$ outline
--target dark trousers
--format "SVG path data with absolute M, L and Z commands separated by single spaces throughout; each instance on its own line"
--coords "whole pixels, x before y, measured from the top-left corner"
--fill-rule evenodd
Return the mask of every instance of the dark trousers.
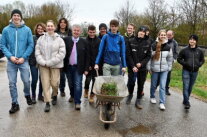
M 95 77 L 96 77 L 94 73 L 96 73 L 95 70 L 91 70 L 91 72 L 90 70 L 87 76 L 86 74 L 85 85 L 84 89 L 89 90 L 89 86 L 92 79 L 92 81 L 91 94 L 95 94 L 93 92 L 93 88 L 95 81 Z
M 39 77 L 39 92 L 38 96 L 41 97 L 42 95 L 42 90 L 43 92 L 41 80 L 39 76 L 39 71 L 37 67 L 32 65 L 30 65 L 30 69 L 32 78 L 31 85 L 32 93 L 32 97 L 35 98 L 36 96 L 36 90 L 38 79 Z
M 128 81 L 127 85 L 129 93 L 129 94 L 133 94 L 135 84 L 136 80 L 137 77 L 137 98 L 140 99 L 142 98 L 142 93 L 144 88 L 144 84 L 146 80 L 147 72 L 148 71 L 139 71 L 136 73 L 133 72 L 132 69 L 128 69 Z
M 65 88 L 66 78 L 66 73 L 64 71 L 60 71 L 60 81 L 59 88 L 60 92 L 64 92 Z

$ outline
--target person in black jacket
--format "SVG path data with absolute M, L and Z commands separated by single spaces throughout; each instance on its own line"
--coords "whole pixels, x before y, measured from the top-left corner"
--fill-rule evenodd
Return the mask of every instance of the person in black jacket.
M 32 54 L 29 57 L 29 62 L 30 68 L 32 79 L 31 85 L 32 93 L 32 101 L 34 105 L 36 102 L 36 90 L 38 79 L 39 76 L 39 89 L 38 100 L 44 101 L 44 97 L 42 95 L 42 90 L 43 92 L 41 80 L 38 73 L 39 72 L 37 67 L 37 63 L 35 55 L 35 50 L 36 49 L 34 48 Z M 34 42 L 34 47 L 35 47 L 38 39 L 38 38 L 44 34 L 42 33 L 46 31 L 46 27 L 45 24 L 41 23 L 39 23 L 35 26 L 34 31 L 35 35 L 33 36 Z
M 69 29 L 69 24 L 67 19 L 65 18 L 61 18 L 58 23 L 56 32 L 60 35 L 60 37 L 64 39 L 65 37 L 72 36 L 72 33 L 70 27 Z M 60 82 L 59 86 L 60 94 L 63 98 L 65 95 L 65 90 L 66 76 L 65 72 L 61 70 L 60 73 Z
M 82 82 L 83 74 L 87 75 L 88 74 L 89 64 L 90 58 L 89 60 L 89 55 L 88 44 L 85 39 L 79 37 L 82 32 L 81 26 L 79 25 L 73 25 L 72 28 L 72 35 L 71 37 L 67 37 L 63 40 L 65 40 L 66 48 L 66 55 L 64 61 L 64 68 L 69 84 L 70 93 L 71 97 L 69 98 L 69 102 L 75 102 L 75 108 L 76 110 L 80 110 L 81 99 L 82 93 Z
M 133 92 L 135 84 L 135 81 L 133 81 L 134 75 L 135 72 L 136 74 L 138 87 L 137 92 L 137 99 L 135 105 L 137 108 L 142 109 L 141 100 L 142 96 L 142 92 L 144 87 L 145 79 L 146 81 L 147 71 L 146 66 L 151 57 L 151 43 L 148 41 L 147 40 L 145 36 L 146 34 L 146 27 L 142 26 L 138 28 L 137 36 L 132 39 L 130 39 L 127 45 L 127 52 L 128 76 L 129 77 L 127 87 L 128 87 L 129 95 L 126 102 L 129 105 L 133 96 Z
M 127 46 L 127 44 L 130 38 L 134 38 L 135 36 L 134 35 L 135 29 L 135 25 L 131 23 L 130 24 L 129 23 L 127 27 L 127 31 L 124 35 L 124 39 Z
M 189 38 L 189 45 L 180 51 L 179 55 L 178 56 L 177 60 L 183 67 L 182 73 L 183 85 L 183 104 L 185 105 L 185 109 L 189 109 L 190 107 L 190 105 L 189 98 L 192 91 L 193 86 L 197 77 L 199 68 L 203 65 L 205 61 L 204 59 L 204 55 L 200 48 L 198 48 L 197 44 L 198 40 L 198 36 L 196 35 L 191 35 Z
M 90 57 L 90 60 L 89 73 L 86 77 L 85 81 L 85 85 L 84 89 L 85 89 L 84 93 L 84 97 L 87 98 L 88 98 L 89 84 L 90 86 L 91 79 L 92 81 L 91 93 L 90 95 L 89 102 L 92 103 L 94 102 L 94 97 L 93 88 L 95 80 L 95 78 L 97 74 L 96 75 L 96 70 L 94 68 L 96 57 L 98 53 L 99 48 L 100 40 L 96 35 L 96 27 L 93 25 L 89 25 L 88 28 L 88 38 L 87 36 L 86 40 L 88 43 L 89 49 L 88 47 L 90 54 L 89 53 Z M 101 73 L 102 69 L 99 69 L 99 74 Z
M 106 33 L 107 35 L 107 25 L 105 23 L 101 23 L 99 26 L 99 33 L 98 38 L 101 39 L 102 39 L 102 38 Z

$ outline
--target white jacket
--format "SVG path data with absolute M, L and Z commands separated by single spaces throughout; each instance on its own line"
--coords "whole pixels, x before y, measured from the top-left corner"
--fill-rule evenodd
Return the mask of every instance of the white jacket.
M 39 37 L 38 41 L 37 41 L 35 53 L 36 59 L 38 64 L 42 66 L 45 66 L 53 68 L 62 68 L 63 66 L 63 60 L 65 56 L 66 52 L 65 44 L 62 38 L 56 33 L 52 36 L 52 39 L 53 41 L 49 43 L 53 43 L 52 44 L 51 48 L 48 48 L 48 37 L 50 37 L 48 33 L 45 33 L 43 36 Z

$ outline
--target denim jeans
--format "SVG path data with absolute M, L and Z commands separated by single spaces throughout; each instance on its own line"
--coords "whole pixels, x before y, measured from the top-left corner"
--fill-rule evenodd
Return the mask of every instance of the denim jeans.
M 12 99 L 12 103 L 14 103 L 18 104 L 18 94 L 16 85 L 17 79 L 17 75 L 19 69 L 20 72 L 21 80 L 23 81 L 24 89 L 23 89 L 25 97 L 26 96 L 30 95 L 30 74 L 29 65 L 27 60 L 22 64 L 15 64 L 8 60 L 7 67 L 7 73 L 9 81 L 9 85 L 10 93 Z
M 150 98 L 155 98 L 155 92 L 157 85 L 158 79 L 159 81 L 159 82 L 160 84 L 159 83 L 160 88 L 159 86 L 159 91 L 160 103 L 166 104 L 165 103 L 165 89 L 166 83 L 168 72 L 169 71 L 166 71 L 162 72 L 152 72 L 151 79 L 151 83 L 150 94 Z M 159 78 L 160 76 L 160 80 Z
M 68 80 L 70 92 L 71 97 L 73 97 L 75 102 L 75 104 L 79 104 L 81 103 L 82 89 L 82 82 L 83 74 L 80 74 L 78 71 L 77 65 L 72 66 L 70 65 L 69 64 L 68 69 L 66 75 Z
M 30 68 L 32 79 L 31 83 L 32 95 L 33 98 L 36 98 L 36 90 L 38 79 L 39 77 L 39 92 L 38 96 L 41 97 L 42 95 L 42 90 L 43 92 L 42 87 L 41 78 L 39 76 L 39 71 L 37 67 L 33 65 L 30 65 Z
M 182 71 L 183 87 L 183 100 L 184 98 L 183 103 L 185 104 L 189 104 L 189 98 L 192 91 L 192 89 L 198 74 L 198 72 L 192 72 L 185 70 Z
M 60 92 L 64 92 L 65 88 L 66 76 L 65 72 L 64 71 L 60 71 L 60 82 L 59 86 Z

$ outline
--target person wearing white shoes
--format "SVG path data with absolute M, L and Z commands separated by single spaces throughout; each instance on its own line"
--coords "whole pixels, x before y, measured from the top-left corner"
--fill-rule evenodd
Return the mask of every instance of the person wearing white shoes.
M 152 56 L 149 62 L 148 63 L 147 68 L 149 71 L 151 75 L 151 80 L 150 97 L 150 101 L 152 104 L 156 104 L 155 92 L 157 83 L 161 83 L 159 85 L 159 95 L 160 99 L 159 100 L 160 106 L 159 106 L 161 110 L 165 110 L 165 89 L 168 71 L 170 71 L 172 67 L 173 54 L 171 49 L 167 42 L 168 42 L 166 35 L 166 31 L 164 30 L 160 30 L 158 34 L 158 36 L 155 42 L 155 43 L 152 44 Z M 161 77 L 160 78 L 160 79 L 157 78 Z

